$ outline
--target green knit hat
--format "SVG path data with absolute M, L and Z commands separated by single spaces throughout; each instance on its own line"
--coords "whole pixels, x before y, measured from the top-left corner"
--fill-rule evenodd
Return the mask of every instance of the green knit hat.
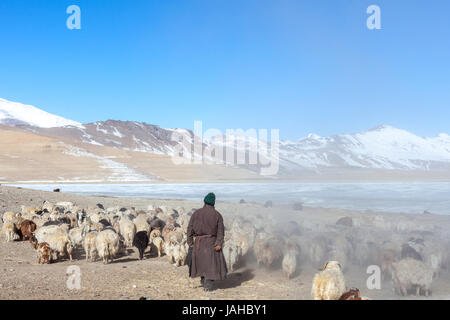
M 207 204 L 214 206 L 215 204 L 215 200 L 216 198 L 214 193 L 209 193 L 209 195 L 208 193 L 204 199 L 204 202 Z

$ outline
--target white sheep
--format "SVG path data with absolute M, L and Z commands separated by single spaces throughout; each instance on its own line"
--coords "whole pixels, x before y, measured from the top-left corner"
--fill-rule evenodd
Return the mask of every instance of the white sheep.
M 424 263 L 428 265 L 433 271 L 433 276 L 437 278 L 440 274 L 441 269 L 443 268 L 444 262 L 446 259 L 446 249 L 442 242 L 435 238 L 410 238 L 408 242 L 409 246 L 410 246 L 420 254 L 423 258 Z
M 83 237 L 86 232 L 87 227 L 75 227 L 77 228 L 70 229 L 68 234 L 72 245 L 74 247 L 81 245 L 82 245 L 83 239 Z
M 256 237 L 255 242 L 253 247 L 253 251 L 255 256 L 257 259 L 258 266 L 261 262 L 262 254 L 262 249 L 266 241 L 270 236 L 269 234 L 264 232 L 261 232 L 256 235 Z M 225 232 L 226 237 L 228 233 L 227 231 L 226 231 Z
M 320 272 L 316 274 L 313 280 L 312 288 L 311 293 L 313 300 L 338 300 L 346 290 L 345 281 L 341 268 L 338 261 L 328 261 L 324 266 Z
M 100 232 L 99 232 L 96 238 L 96 249 L 99 256 L 103 259 L 103 263 L 106 264 L 113 261 L 115 255 L 119 252 L 120 248 L 120 239 L 118 234 L 112 229 L 106 229 Z
M 254 245 L 255 241 L 255 237 L 251 234 L 240 233 L 231 231 L 231 237 L 233 241 L 233 242 L 237 247 L 239 250 L 239 255 L 241 256 L 245 256 L 248 252 Z
M 60 236 L 58 242 L 60 246 L 62 242 L 66 242 L 64 249 L 59 249 L 60 247 L 59 248 L 55 246 L 53 250 L 56 250 L 58 255 L 64 255 L 68 256 L 70 261 L 72 262 L 72 253 L 74 248 L 68 236 L 67 237 Z M 50 248 L 52 249 L 52 247 L 50 244 Z M 61 250 L 59 252 L 58 249 Z
M 233 239 L 228 239 L 230 240 L 225 241 L 224 246 L 222 250 L 226 263 L 228 267 L 231 271 L 234 271 L 234 266 L 238 261 L 240 257 L 239 251 L 240 253 L 240 251 Z
M 148 236 L 150 236 L 151 228 L 150 224 L 148 222 L 148 216 L 143 214 L 139 214 L 133 221 L 134 225 L 135 223 L 136 229 L 136 233 L 140 231 L 146 231 Z
M 42 208 L 42 210 L 47 210 L 49 212 L 53 211 L 53 209 L 54 205 L 48 201 L 44 201 Z
M 133 239 L 137 231 L 136 225 L 131 221 L 128 219 L 121 219 L 119 223 L 119 226 L 120 234 L 124 239 L 125 245 L 130 248 L 133 244 Z
M 7 242 L 11 242 L 12 241 L 17 240 L 20 238 L 18 234 L 17 233 L 17 229 L 13 222 L 5 222 L 3 225 L 2 230 L 5 236 Z
M 16 214 L 13 212 L 5 212 L 2 217 L 2 219 L 3 223 L 8 222 L 10 222 L 16 218 Z
M 69 256 L 70 261 L 72 261 L 72 253 L 73 247 L 69 237 L 68 231 L 69 227 L 66 223 L 61 225 L 52 225 L 39 228 L 35 232 L 35 237 L 39 243 L 45 242 L 49 244 L 53 254 L 56 254 L 56 260 L 62 255 Z
M 392 264 L 392 277 L 394 288 L 397 294 L 407 295 L 407 290 L 416 289 L 416 295 L 418 296 L 422 290 L 427 297 L 430 293 L 433 276 L 433 269 L 421 261 L 411 258 L 406 258 Z
M 60 256 L 68 256 L 71 262 L 72 260 L 72 253 L 73 247 L 70 241 L 69 237 L 67 233 L 61 233 L 55 230 L 55 232 L 46 234 L 36 238 L 38 239 L 39 243 L 44 242 L 48 243 L 49 246 L 52 251 L 52 253 L 56 254 L 56 259 L 58 260 Z
M 184 214 L 178 217 L 176 221 L 184 230 L 188 230 L 187 229 L 189 223 L 190 217 Z
M 431 254 L 425 256 L 425 261 L 429 267 L 433 270 L 433 277 L 438 278 L 439 278 L 440 275 L 441 267 L 443 264 L 444 259 L 442 253 L 440 252 L 436 252 L 432 253 L 429 253 Z
M 169 263 L 173 264 L 175 262 L 174 259 L 174 250 L 175 244 L 169 241 L 165 242 L 164 243 L 164 251 L 168 258 Z M 157 239 L 156 237 L 155 239 Z
M 174 243 L 181 244 L 185 238 L 184 230 L 182 228 L 178 227 L 177 227 L 172 230 L 168 232 L 164 235 L 164 232 L 162 233 L 165 240 L 166 241 L 171 241 Z
M 173 257 L 175 261 L 175 265 L 178 266 L 182 266 L 186 263 L 185 262 L 187 256 L 187 252 L 185 248 L 184 244 L 175 243 L 173 247 Z
M 286 245 L 284 250 L 284 254 L 282 262 L 282 268 L 288 279 L 295 273 L 297 266 L 297 257 L 299 254 L 299 246 L 298 246 L 294 237 L 290 237 L 286 242 Z
M 282 262 L 282 268 L 288 279 L 295 273 L 297 265 L 297 260 L 295 252 L 291 251 L 288 251 L 284 256 Z
M 43 242 L 45 241 L 41 241 L 47 234 L 55 232 L 57 230 L 62 233 L 65 233 L 61 231 L 61 225 L 47 225 L 49 226 L 44 226 L 36 229 L 35 234 L 34 234 L 38 242 Z M 68 227 L 67 230 L 63 230 L 67 232 L 68 232 Z
M 248 252 L 254 245 L 256 238 L 257 233 L 255 227 L 251 224 L 247 222 L 243 222 L 241 225 L 237 223 L 242 220 L 236 219 L 232 226 L 231 232 L 231 236 L 236 244 L 240 249 L 240 255 L 245 256 Z
M 155 236 L 150 240 L 152 244 L 153 243 L 157 249 L 158 253 L 158 257 L 161 257 L 161 254 L 164 253 L 165 249 L 165 246 L 164 241 L 161 236 Z
M 149 239 L 150 239 L 151 242 L 154 238 L 158 237 L 162 237 L 161 230 L 157 229 L 155 229 L 151 231 Z
M 40 228 L 35 231 L 35 236 L 39 243 L 43 242 L 47 242 L 46 240 L 46 236 L 50 234 L 54 234 L 54 233 L 62 235 L 68 235 L 68 231 L 69 227 L 66 223 L 61 225 L 55 225 L 45 226 Z
M 88 260 L 95 261 L 96 247 L 96 239 L 98 232 L 96 231 L 91 231 L 85 235 L 83 242 L 86 257 L 86 261 L 90 261 Z

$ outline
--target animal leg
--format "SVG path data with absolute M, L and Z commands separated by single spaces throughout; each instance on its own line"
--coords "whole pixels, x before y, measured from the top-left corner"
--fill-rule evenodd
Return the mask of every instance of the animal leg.
M 406 296 L 407 295 L 407 291 L 405 286 L 403 284 L 401 287 L 401 292 L 403 296 Z

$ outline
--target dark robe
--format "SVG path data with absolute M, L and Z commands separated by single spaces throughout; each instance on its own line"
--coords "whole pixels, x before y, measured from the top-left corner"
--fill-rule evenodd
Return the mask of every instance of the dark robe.
M 223 219 L 220 213 L 211 205 L 205 204 L 204 207 L 194 212 L 190 219 L 187 231 L 188 240 L 188 245 L 193 247 L 190 274 L 192 278 L 202 276 L 209 280 L 222 280 L 226 278 L 227 272 L 227 268 L 224 256 L 222 250 L 216 252 L 214 247 L 218 245 L 222 248 L 224 243 L 224 228 Z

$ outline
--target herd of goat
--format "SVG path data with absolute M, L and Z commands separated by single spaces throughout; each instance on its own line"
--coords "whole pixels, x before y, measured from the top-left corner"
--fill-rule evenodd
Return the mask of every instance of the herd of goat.
M 230 272 L 240 265 L 254 261 L 268 270 L 281 269 L 289 279 L 304 267 L 323 268 L 314 276 L 311 295 L 313 299 L 362 299 L 357 288 L 346 291 L 344 276 L 351 264 L 365 268 L 370 265 L 379 265 L 383 280 L 391 280 L 395 292 L 400 295 L 406 295 L 411 292 L 428 296 L 431 292 L 432 281 L 440 275 L 441 269 L 450 269 L 450 255 L 448 239 L 414 224 L 407 226 L 401 223 L 394 225 L 381 216 L 368 217 L 366 222 L 345 216 L 332 224 L 315 224 L 307 219 L 282 219 L 275 214 L 248 212 L 244 214 L 224 214 L 225 242 L 223 252 Z M 166 255 L 170 263 L 180 266 L 185 264 L 188 249 L 186 232 L 190 217 L 196 209 L 186 210 L 182 207 L 171 208 L 151 205 L 145 210 L 115 207 L 105 208 L 101 204 L 83 209 L 70 202 L 51 203 L 46 201 L 39 207 L 22 207 L 19 213 L 5 212 L 2 217 L 2 231 L 7 241 L 28 240 L 36 250 L 39 263 L 57 262 L 64 257 L 72 260 L 72 251 L 77 248 L 84 248 L 86 261 L 96 261 L 98 256 L 105 264 L 126 253 L 128 247 L 137 247 L 140 260 L 148 248 L 160 257 Z
M 86 261 L 95 261 L 97 256 L 106 264 L 111 262 L 120 254 L 126 254 L 126 248 L 134 246 L 139 250 L 139 258 L 143 259 L 145 251 L 149 245 L 156 249 L 159 257 L 164 253 L 168 256 L 170 262 L 179 266 L 184 265 L 187 253 L 187 239 L 185 230 L 191 213 L 186 213 L 183 208 L 174 209 L 169 215 L 167 207 L 157 208 L 151 208 L 147 211 L 137 211 L 133 208 L 129 209 L 116 207 L 105 209 L 102 204 L 97 204 L 95 208 L 82 209 L 69 202 L 62 202 L 55 204 L 45 201 L 42 207 L 29 207 L 23 206 L 20 213 L 6 212 L 2 216 L 3 225 L 2 229 L 7 242 L 17 240 L 29 240 L 37 251 L 38 257 L 38 263 L 45 263 L 56 262 L 64 256 L 72 261 L 72 251 L 79 247 L 84 248 Z

